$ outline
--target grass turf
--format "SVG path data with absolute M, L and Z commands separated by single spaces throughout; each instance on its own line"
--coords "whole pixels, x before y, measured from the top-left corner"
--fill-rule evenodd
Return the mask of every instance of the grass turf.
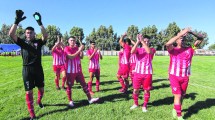
M 101 62 L 101 91 L 95 93 L 94 97 L 100 97 L 100 103 L 88 105 L 87 98 L 79 84 L 75 84 L 73 88 L 73 92 L 72 96 L 76 107 L 72 109 L 67 108 L 68 101 L 66 92 L 62 90 L 58 91 L 55 89 L 54 76 L 52 69 L 52 56 L 46 56 L 42 58 L 42 62 L 45 76 L 45 94 L 43 100 L 42 100 L 46 108 L 41 109 L 36 105 L 37 93 L 37 88 L 34 89 L 34 102 L 36 115 L 42 120 L 62 120 L 73 119 L 86 120 L 95 119 L 116 120 L 120 119 L 127 120 L 135 119 L 152 120 L 171 120 L 172 116 L 171 114 L 173 107 L 173 98 L 169 84 L 167 71 L 169 63 L 169 56 L 155 56 L 153 62 L 154 73 L 153 76 L 153 89 L 151 92 L 151 97 L 149 103 L 148 112 L 144 113 L 141 110 L 141 106 L 134 110 L 128 109 L 133 105 L 132 92 L 132 87 L 129 88 L 129 94 L 122 94 L 118 92 L 120 86 L 116 78 L 116 74 L 118 69 L 118 57 L 114 56 L 104 56 Z M 185 119 L 198 120 L 211 120 L 215 118 L 215 80 L 214 82 L 215 74 L 215 56 L 194 56 L 192 64 L 192 75 L 191 75 L 186 97 L 183 103 L 182 112 Z M 4 57 L 0 56 L 0 77 L 0 120 L 21 120 L 28 119 L 29 115 L 25 101 L 25 93 L 22 78 L 22 61 L 21 57 Z M 82 61 L 82 67 L 86 82 L 89 80 L 88 67 L 88 61 L 86 57 Z M 139 103 L 142 104 L 143 100 L 142 92 L 139 97 Z M 95 83 L 93 89 L 95 92 Z

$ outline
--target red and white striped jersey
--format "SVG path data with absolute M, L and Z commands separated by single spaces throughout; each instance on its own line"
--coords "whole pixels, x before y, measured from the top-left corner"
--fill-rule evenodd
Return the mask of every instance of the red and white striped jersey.
M 123 54 L 120 61 L 121 64 L 129 64 L 129 62 L 131 51 L 131 46 L 127 45 L 129 44 L 124 43 L 123 47 L 124 49 L 123 50 Z
M 151 54 L 148 54 L 145 50 L 144 48 L 137 48 L 136 53 L 136 55 L 137 59 L 135 68 L 134 72 L 140 74 L 151 74 L 153 73 L 152 62 L 153 57 L 155 53 L 155 50 L 152 50 L 155 48 L 150 48 L 152 52 Z
M 129 62 L 132 64 L 136 63 L 136 58 L 137 60 L 136 55 L 137 54 L 131 54 Z
M 66 69 L 67 73 L 78 73 L 82 72 L 80 57 L 80 55 L 78 55 L 72 59 L 70 59 L 66 56 L 69 54 L 73 54 L 77 52 L 78 51 L 78 47 L 70 48 L 72 47 L 67 46 L 64 48 L 64 52 L 66 57 L 66 62 L 65 66 L 66 64 Z
M 169 74 L 181 77 L 189 76 L 191 73 L 191 65 L 192 59 L 194 52 L 194 51 L 191 47 L 183 48 L 179 48 L 175 47 L 170 51 L 169 49 L 168 51 L 170 55 L 169 73 Z
M 65 63 L 65 59 L 64 52 L 62 48 L 56 48 L 52 51 L 53 61 L 53 65 L 64 65 Z
M 100 69 L 99 58 L 100 60 L 99 56 L 99 52 L 97 51 L 94 55 L 89 61 L 89 69 Z M 93 49 L 89 49 L 88 51 L 87 49 L 87 55 L 90 56 L 93 54 L 94 50 Z

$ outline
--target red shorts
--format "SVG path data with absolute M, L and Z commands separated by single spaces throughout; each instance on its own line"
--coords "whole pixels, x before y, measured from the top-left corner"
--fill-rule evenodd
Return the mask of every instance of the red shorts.
M 65 71 L 65 66 L 63 65 L 53 65 L 53 71 L 56 73 L 62 73 L 60 72 Z
M 89 72 L 91 72 L 95 74 L 96 76 L 100 76 L 100 69 L 89 69 Z
M 187 77 L 180 77 L 172 75 L 169 74 L 170 83 L 173 95 L 174 94 L 180 94 L 184 95 L 186 92 L 187 87 L 188 85 L 189 79 L 188 75 Z
M 144 90 L 150 90 L 152 87 L 152 74 L 142 74 L 134 73 L 133 86 L 134 89 L 140 89 L 141 85 L 142 85 Z
M 85 86 L 86 84 L 84 77 L 82 72 L 78 72 L 80 73 L 67 73 L 66 78 L 67 76 L 67 85 L 70 87 L 72 87 L 74 84 L 75 79 L 77 82 L 81 84 L 81 86 Z
M 120 66 L 118 70 L 117 74 L 123 77 L 124 78 L 128 78 L 129 72 L 129 65 L 125 64 L 124 64 L 120 65 Z

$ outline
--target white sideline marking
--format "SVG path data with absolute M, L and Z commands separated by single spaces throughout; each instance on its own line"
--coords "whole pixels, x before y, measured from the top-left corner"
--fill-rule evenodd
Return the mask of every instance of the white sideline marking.
M 200 87 L 205 88 L 212 90 L 215 90 L 215 88 L 206 86 L 193 83 L 188 83 L 191 85 Z

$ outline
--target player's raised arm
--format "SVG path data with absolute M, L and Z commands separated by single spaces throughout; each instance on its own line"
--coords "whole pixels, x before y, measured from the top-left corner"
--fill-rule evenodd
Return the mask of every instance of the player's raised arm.
M 198 47 L 202 42 L 204 39 L 203 35 L 201 34 L 196 33 L 192 31 L 188 32 L 197 38 L 197 39 L 194 43 L 194 47 Z
M 60 44 L 62 49 L 66 48 L 65 47 L 64 42 L 63 44 L 63 39 L 62 35 L 58 36 L 60 37 Z
M 81 53 L 84 48 L 84 45 L 81 45 L 78 50 L 78 51 L 73 54 L 67 54 L 67 56 L 69 59 L 73 59 L 75 57 L 80 54 L 80 51 Z
M 165 44 L 167 48 L 167 50 L 172 50 L 173 48 L 173 43 L 178 39 L 181 37 L 182 37 L 188 33 L 191 29 L 189 26 L 188 28 L 186 28 L 181 31 L 176 35 L 178 36 L 175 36 L 172 38 Z
M 53 47 L 52 47 L 51 51 L 53 52 L 58 45 L 60 45 L 60 38 L 61 37 L 57 36 L 57 41 Z
M 136 48 L 137 48 L 140 42 L 139 35 L 138 33 L 136 38 L 137 40 L 137 41 L 132 48 L 131 51 L 132 54 L 136 52 Z
M 145 38 L 141 35 L 143 34 L 139 34 L 139 40 L 141 41 L 143 49 L 144 48 L 146 52 L 146 53 L 151 54 L 152 52 L 150 48 L 149 47 L 146 42 L 150 42 L 149 41 L 149 38 Z M 145 42 L 146 39 L 148 41 Z
M 132 36 L 129 36 L 129 38 L 132 44 L 135 45 L 135 43 L 132 39 Z
M 99 57 L 102 61 L 103 57 L 100 50 L 98 48 L 99 55 Z
M 9 36 L 16 42 L 17 42 L 17 38 L 16 34 L 17 26 L 19 23 L 25 19 L 26 19 L 26 16 L 23 16 L 24 12 L 21 10 L 16 10 L 16 14 L 15 21 L 11 28 L 9 32 Z
M 119 44 L 123 47 L 124 47 L 124 43 L 123 40 L 127 35 L 127 33 L 123 33 L 125 34 L 121 35 L 121 37 L 119 41 Z
M 94 50 L 92 54 L 90 55 L 88 55 L 89 60 L 91 60 L 97 51 L 99 49 L 95 48 L 94 49 Z
M 42 23 L 42 18 L 40 14 L 41 13 L 35 12 L 33 15 L 33 16 L 37 22 L 40 27 L 42 34 L 43 35 L 42 38 L 43 42 L 45 39 L 46 41 L 48 37 L 48 33 L 47 33 L 45 28 Z

